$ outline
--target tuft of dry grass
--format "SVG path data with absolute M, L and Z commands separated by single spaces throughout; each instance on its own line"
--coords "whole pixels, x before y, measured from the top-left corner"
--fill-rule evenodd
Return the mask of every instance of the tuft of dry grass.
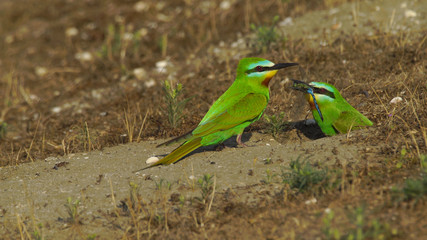
M 150 112 L 148 108 L 143 118 L 139 104 L 134 108 L 132 110 L 129 105 L 129 103 L 127 108 L 123 110 L 124 115 L 123 122 L 124 127 L 126 131 L 126 135 L 128 139 L 128 142 L 133 142 L 134 140 L 138 143 L 141 139 L 142 133 L 143 133 L 147 118 Z M 134 136 L 136 132 L 137 133 L 136 138 L 135 140 Z M 139 126 L 139 131 L 138 128 L 138 124 Z

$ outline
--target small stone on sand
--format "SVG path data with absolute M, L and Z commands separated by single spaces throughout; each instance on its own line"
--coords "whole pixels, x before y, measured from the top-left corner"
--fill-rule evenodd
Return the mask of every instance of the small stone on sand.
M 390 102 L 390 104 L 396 104 L 403 101 L 404 100 L 400 97 L 394 97 Z
M 146 160 L 146 164 L 152 164 L 160 160 L 159 159 L 158 157 L 151 157 Z

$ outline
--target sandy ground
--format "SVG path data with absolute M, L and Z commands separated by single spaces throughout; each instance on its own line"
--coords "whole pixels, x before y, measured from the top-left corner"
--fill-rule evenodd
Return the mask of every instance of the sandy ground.
M 379 153 L 379 146 L 366 148 L 361 139 L 369 135 L 369 129 L 350 134 L 353 143 L 348 144 L 345 135 L 319 139 L 313 141 L 306 138 L 286 144 L 280 144 L 268 135 L 254 133 L 246 143 L 250 146 L 245 148 L 235 147 L 235 141 L 227 141 L 226 148 L 221 151 L 207 148 L 198 150 L 178 163 L 170 166 L 157 167 L 134 173 L 134 171 L 146 165 L 145 160 L 154 155 L 162 155 L 171 151 L 174 147 L 154 148 L 161 141 L 144 142 L 137 144 L 127 144 L 88 153 L 75 154 L 65 157 L 56 158 L 52 157 L 42 161 L 1 169 L 1 188 L 2 196 L 0 205 L 3 211 L 1 218 L 6 222 L 16 222 L 16 214 L 24 215 L 32 214 L 51 227 L 64 227 L 68 224 L 57 220 L 68 218 L 64 204 L 67 197 L 81 200 L 81 220 L 85 227 L 89 228 L 103 221 L 103 215 L 111 212 L 115 205 L 111 196 L 113 190 L 116 202 L 129 196 L 129 183 L 133 182 L 139 184 L 141 196 L 148 201 L 153 200 L 158 197 L 155 193 L 157 184 L 162 179 L 166 182 L 172 183 L 171 194 L 178 192 L 186 197 L 191 197 L 199 194 L 199 189 L 192 190 L 190 186 L 205 174 L 216 175 L 216 190 L 221 192 L 230 189 L 237 189 L 262 183 L 266 176 L 266 171 L 270 170 L 272 174 L 279 174 L 289 165 L 290 161 L 299 158 L 307 158 L 314 163 L 323 165 L 339 163 L 346 164 L 364 161 L 377 157 Z M 243 193 L 240 199 L 250 199 L 254 195 L 250 193 Z M 53 232 L 47 235 L 48 239 L 58 234 Z M 272 159 L 272 163 L 266 164 L 266 159 Z M 187 186 L 187 189 L 182 189 L 182 185 Z

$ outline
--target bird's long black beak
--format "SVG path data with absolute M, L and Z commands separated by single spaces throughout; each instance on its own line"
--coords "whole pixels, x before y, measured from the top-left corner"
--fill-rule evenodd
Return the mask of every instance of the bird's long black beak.
M 300 64 L 297 63 L 280 63 L 276 64 L 271 67 L 264 67 L 265 70 L 277 70 L 285 68 L 295 66 Z
M 301 91 L 307 93 L 308 89 L 309 89 L 313 88 L 308 84 L 302 81 L 294 79 L 290 79 L 293 81 L 292 89 Z
M 310 85 L 302 81 L 294 79 L 291 79 L 293 82 L 292 88 L 296 90 L 298 90 L 311 95 L 313 99 L 314 105 L 322 121 L 324 120 L 323 115 L 317 102 L 316 97 L 314 94 L 313 89 Z

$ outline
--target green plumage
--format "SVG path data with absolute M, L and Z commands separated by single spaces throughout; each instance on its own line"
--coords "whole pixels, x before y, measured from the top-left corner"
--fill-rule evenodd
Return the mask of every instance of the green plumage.
M 315 120 L 325 135 L 330 136 L 336 135 L 338 133 L 346 133 L 353 129 L 359 129 L 364 127 L 373 125 L 373 123 L 349 104 L 341 95 L 337 89 L 331 84 L 320 82 L 312 82 L 305 87 L 299 82 L 294 83 L 294 87 L 298 90 L 305 92 L 305 96 L 310 104 L 313 116 Z M 319 112 L 316 110 L 312 95 L 308 94 L 306 90 L 311 88 L 313 92 L 319 108 L 323 116 L 323 122 L 320 117 Z
M 267 60 L 260 58 L 244 58 L 239 63 L 237 70 L 236 79 L 226 92 L 214 103 L 196 128 L 191 132 L 160 145 L 167 145 L 178 142 L 185 142 L 165 157 L 147 168 L 162 164 L 170 164 L 175 162 L 200 146 L 205 146 L 219 144 L 231 137 L 235 135 L 241 135 L 246 127 L 260 118 L 268 103 L 269 97 L 268 81 L 274 76 L 279 69 L 292 66 L 297 64 L 292 63 L 282 64 L 275 64 Z M 241 144 L 239 137 L 237 142 Z

